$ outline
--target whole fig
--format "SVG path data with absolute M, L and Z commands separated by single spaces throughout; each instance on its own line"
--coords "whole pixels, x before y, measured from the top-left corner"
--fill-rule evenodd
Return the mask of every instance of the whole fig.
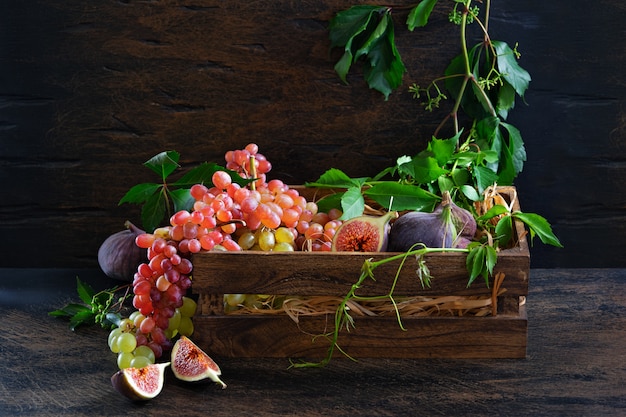
M 147 253 L 146 249 L 139 248 L 135 243 L 136 236 L 145 232 L 126 220 L 125 225 L 127 229 L 116 233 L 108 237 L 101 245 L 98 251 L 98 262 L 101 269 L 108 277 L 124 281 L 132 281 L 138 266 L 147 260 Z
M 393 210 L 379 217 L 365 215 L 353 218 L 343 222 L 334 235 L 332 245 L 332 251 L 361 252 L 381 252 L 386 251 L 388 243 L 388 235 L 390 228 L 389 224 L 392 218 L 396 218 L 399 214 Z
M 459 235 L 464 238 L 471 241 L 476 234 L 477 226 L 476 220 L 471 212 L 458 206 L 450 199 L 449 204 L 453 222 Z M 449 193 L 444 192 L 444 198 L 447 195 L 449 199 Z M 461 246 L 455 245 L 457 247 Z
M 402 215 L 393 223 L 389 235 L 388 251 L 395 252 L 405 252 L 411 249 L 415 244 L 420 243 L 427 247 L 438 248 L 466 247 L 476 232 L 476 223 L 472 214 L 454 204 L 451 199 L 449 192 L 444 191 L 441 202 L 432 213 L 413 211 Z

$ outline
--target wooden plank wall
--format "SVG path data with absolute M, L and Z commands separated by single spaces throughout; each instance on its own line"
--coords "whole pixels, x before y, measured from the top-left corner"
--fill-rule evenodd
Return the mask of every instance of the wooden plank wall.
M 410 33 L 402 26 L 406 13 L 400 6 L 395 13 L 398 46 L 409 70 L 402 87 L 387 100 L 367 88 L 358 74 L 349 78 L 350 86 L 343 86 L 332 69 L 339 51 L 329 52 L 326 23 L 338 11 L 363 2 L 339 0 L 265 1 L 234 0 L 158 1 L 0 0 L 0 183 L 0 227 L 4 243 L 0 265 L 20 267 L 95 267 L 97 247 L 108 235 L 122 229 L 124 220 L 138 221 L 138 207 L 116 204 L 128 188 L 137 183 L 156 179 L 140 164 L 159 151 L 174 149 L 180 152 L 184 169 L 204 161 L 222 162 L 224 152 L 255 141 L 274 166 L 270 176 L 295 184 L 314 179 L 330 167 L 337 167 L 354 176 L 371 175 L 403 155 L 421 150 L 444 113 L 426 114 L 406 90 L 411 83 L 425 84 L 440 73 L 457 50 L 455 33 L 442 12 L 433 17 L 428 32 Z M 517 182 L 523 210 L 540 213 L 549 219 L 566 248 L 557 250 L 538 244 L 532 248 L 532 267 L 573 267 L 626 266 L 622 253 L 626 237 L 625 214 L 625 107 L 623 22 L 626 8 L 620 0 L 600 0 L 592 8 L 584 3 L 499 0 L 494 3 L 492 27 L 495 36 L 512 44 L 520 41 L 521 63 L 534 77 L 525 105 L 519 102 L 510 121 L 521 129 L 530 159 Z M 384 3 L 402 6 L 412 2 L 399 0 Z

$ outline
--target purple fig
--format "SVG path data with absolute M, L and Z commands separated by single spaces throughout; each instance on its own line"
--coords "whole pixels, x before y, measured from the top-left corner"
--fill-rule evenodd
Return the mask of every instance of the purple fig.
M 414 211 L 402 215 L 393 223 L 389 235 L 388 251 L 395 252 L 405 252 L 409 250 L 416 244 L 420 243 L 427 247 L 438 248 L 466 247 L 476 231 L 476 223 L 471 213 L 455 205 L 451 200 L 450 195 L 446 190 L 443 194 L 441 203 L 430 213 Z
M 138 266 L 147 260 L 147 253 L 146 249 L 139 248 L 135 242 L 135 237 L 145 232 L 134 225 L 129 221 L 125 222 L 126 229 L 109 236 L 101 245 L 98 251 L 98 263 L 104 273 L 111 278 L 124 281 L 132 281 Z

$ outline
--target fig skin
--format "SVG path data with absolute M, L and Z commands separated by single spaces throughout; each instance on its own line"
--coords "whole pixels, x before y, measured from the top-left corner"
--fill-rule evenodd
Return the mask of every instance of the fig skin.
M 475 219 L 472 213 L 467 210 L 462 208 L 458 206 L 450 199 L 449 204 L 452 217 L 452 220 L 459 235 L 464 238 L 471 241 L 474 237 L 476 233 L 477 229 L 477 224 Z M 461 246 L 455 245 L 456 248 Z
M 439 207 L 431 213 L 419 212 L 409 212 L 399 217 L 393 224 L 389 234 L 388 252 L 408 252 L 415 243 L 421 243 L 425 246 L 431 248 L 448 248 L 452 247 L 456 236 L 456 230 L 452 222 L 444 223 L 441 218 L 443 207 Z
M 381 216 L 360 216 L 344 221 L 337 230 L 333 238 L 331 251 L 357 252 L 383 252 L 387 250 L 390 227 L 390 221 L 398 216 L 397 211 L 391 211 Z
M 415 244 L 420 243 L 429 248 L 466 248 L 476 233 L 476 223 L 472 214 L 468 211 L 459 207 L 452 202 L 450 195 L 446 190 L 442 197 L 442 202 L 430 213 L 412 211 L 401 216 L 392 225 L 389 235 L 388 252 L 405 252 L 410 250 Z
M 129 221 L 125 222 L 126 229 L 109 236 L 101 245 L 98 251 L 98 262 L 101 269 L 108 277 L 123 281 L 131 282 L 138 266 L 147 260 L 147 253 L 146 249 L 139 248 L 135 243 L 135 238 L 144 232 Z

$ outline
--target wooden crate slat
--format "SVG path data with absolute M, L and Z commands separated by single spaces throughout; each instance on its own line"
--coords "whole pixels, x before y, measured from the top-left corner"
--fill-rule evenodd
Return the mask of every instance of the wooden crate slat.
M 524 310 L 519 316 L 475 317 L 449 317 L 405 318 L 403 323 L 407 331 L 402 331 L 394 317 L 355 318 L 356 327 L 349 332 L 341 331 L 339 345 L 355 358 L 378 357 L 403 358 L 522 358 L 526 357 L 527 320 Z M 197 343 L 213 355 L 231 357 L 321 358 L 325 356 L 329 343 L 327 339 L 321 337 L 314 340 L 313 336 L 332 329 L 332 317 L 303 317 L 298 325 L 289 318 L 282 316 L 200 316 L 195 319 L 202 331 L 194 336 Z M 336 351 L 335 357 L 342 357 L 341 353 Z

